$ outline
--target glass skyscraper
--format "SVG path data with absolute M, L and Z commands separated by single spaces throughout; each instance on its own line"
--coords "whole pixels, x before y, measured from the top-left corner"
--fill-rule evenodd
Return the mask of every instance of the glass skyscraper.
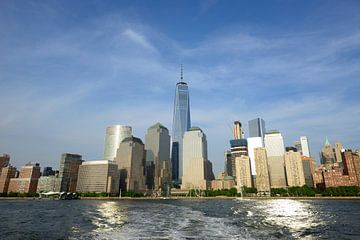
M 171 156 L 172 170 L 172 177 L 174 181 L 179 181 L 182 174 L 182 154 L 183 136 L 186 131 L 191 127 L 190 117 L 190 113 L 189 94 L 188 86 L 183 80 L 183 75 L 181 70 L 181 76 L 180 81 L 176 85 L 174 105 L 173 119 L 172 132 L 172 152 Z
M 264 120 L 260 118 L 255 118 L 257 119 L 250 120 L 249 123 L 249 137 L 260 137 L 264 138 L 265 134 L 265 122 Z

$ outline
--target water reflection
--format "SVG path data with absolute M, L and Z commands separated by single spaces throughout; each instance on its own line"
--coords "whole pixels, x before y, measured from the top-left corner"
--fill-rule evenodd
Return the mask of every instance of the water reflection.
M 98 213 L 94 215 L 91 220 L 93 224 L 97 226 L 95 230 L 96 232 L 109 231 L 113 230 L 115 228 L 120 226 L 118 225 L 122 225 L 126 222 L 127 218 L 127 212 L 125 208 L 120 208 L 119 203 L 117 202 L 107 201 L 109 202 L 103 202 L 98 205 L 97 206 L 96 211 Z
M 258 209 L 264 211 L 265 222 L 271 225 L 275 225 L 285 227 L 291 232 L 294 237 L 298 237 L 302 232 L 304 230 L 316 227 L 323 222 L 317 217 L 316 212 L 314 212 L 310 204 L 305 202 L 293 200 L 285 199 L 275 200 L 265 201 L 266 204 L 258 206 Z

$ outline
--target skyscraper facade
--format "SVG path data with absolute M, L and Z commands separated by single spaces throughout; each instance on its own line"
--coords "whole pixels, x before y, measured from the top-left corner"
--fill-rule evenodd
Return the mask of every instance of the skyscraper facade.
M 335 155 L 330 143 L 328 139 L 329 138 L 326 138 L 325 143 L 323 146 L 323 147 L 320 154 L 320 158 L 321 164 L 328 164 L 326 165 L 333 164 L 335 161 Z
M 243 155 L 239 157 L 237 157 L 235 158 L 236 170 L 236 185 L 239 192 L 242 187 L 248 187 L 248 188 L 252 187 L 252 180 L 250 162 L 250 158 L 247 156 Z
M 308 138 L 305 136 L 301 136 L 300 139 L 301 147 L 302 151 L 301 151 L 303 156 L 310 157 L 310 151 L 309 147 Z
M 115 161 L 120 171 L 120 189 L 123 191 L 129 191 L 142 192 L 146 190 L 145 179 L 145 161 L 146 161 L 144 144 L 140 138 L 134 137 L 133 136 L 123 140 L 120 144 L 117 151 L 117 155 Z
M 256 175 L 255 158 L 254 150 L 255 148 L 259 148 L 264 147 L 263 138 L 261 137 L 249 137 L 248 139 L 247 137 L 248 149 L 248 154 L 250 159 L 251 167 L 251 171 L 252 175 Z
M 28 193 L 30 192 L 35 193 L 37 189 L 38 181 L 41 175 L 39 163 L 31 164 L 33 163 L 29 163 L 27 164 L 21 168 L 20 173 L 18 178 L 11 178 L 9 183 L 8 192 L 15 192 Z
M 299 152 L 289 151 L 285 153 L 284 157 L 286 173 L 287 181 L 287 185 L 291 187 L 294 186 L 301 186 L 305 185 L 305 183 L 304 172 L 301 158 L 301 154 Z
M 59 185 L 60 189 L 58 190 L 61 192 L 76 192 L 76 190 L 78 175 L 79 166 L 82 164 L 83 160 L 81 155 L 77 154 L 75 154 L 65 153 L 61 155 L 59 177 L 60 184 Z
M 148 129 L 147 133 L 145 137 L 146 163 L 147 172 L 146 170 L 147 188 L 157 190 L 165 184 L 171 182 L 170 156 L 170 137 L 168 129 L 160 123 L 156 123 Z
M 281 188 L 286 187 L 286 181 L 284 161 L 284 154 L 285 150 L 283 138 L 280 132 L 276 130 L 273 130 L 266 133 L 264 138 L 265 146 L 267 154 L 268 166 L 270 175 L 270 179 L 271 187 L 276 188 Z
M 113 125 L 115 126 L 110 126 L 106 128 L 105 142 L 104 149 L 104 153 L 103 158 L 106 160 L 113 160 L 116 156 L 117 150 L 119 146 L 119 145 L 125 138 L 133 136 L 132 135 L 132 129 L 130 126 L 122 125 Z
M 343 146 L 341 142 L 335 142 L 334 146 L 334 150 L 335 154 L 336 162 L 341 163 L 339 162 L 343 162 L 342 160 L 342 156 L 341 151 L 343 148 Z
M 172 176 L 173 180 L 178 181 L 183 174 L 182 166 L 183 168 L 182 155 L 182 150 L 183 136 L 186 131 L 191 128 L 190 111 L 189 92 L 187 83 L 183 82 L 183 75 L 181 70 L 181 75 L 180 82 L 177 83 L 175 92 L 174 109 L 173 115 L 172 138 L 172 151 L 171 155 L 172 171 Z
M 1 170 L 3 167 L 7 167 L 9 165 L 10 159 L 10 155 L 6 154 L 2 154 L 4 155 L 0 156 L 0 172 L 1 174 Z
M 270 179 L 267 160 L 266 150 L 263 146 L 259 148 L 255 148 L 254 151 L 256 170 L 256 178 L 255 185 L 259 194 L 268 195 L 270 194 Z
M 231 167 L 228 172 L 229 177 L 230 176 L 234 176 L 237 180 L 236 176 L 237 172 L 236 167 L 236 158 L 239 157 L 244 156 L 248 156 L 248 145 L 247 140 L 243 138 L 244 136 L 244 132 L 240 121 L 236 121 L 234 122 L 233 133 L 233 138 L 235 139 L 230 140 L 230 144 L 231 150 L 230 148 L 231 154 Z
M 4 193 L 8 192 L 9 182 L 10 184 L 10 179 L 15 177 L 16 172 L 16 168 L 10 165 L 9 165 L 5 167 L 4 166 L 1 170 L 0 179 L 0 193 Z
M 211 187 L 211 182 L 214 178 L 214 175 L 212 171 L 212 166 L 211 162 L 207 159 L 207 143 L 206 136 L 200 128 L 196 127 L 193 127 L 189 129 L 189 131 L 185 132 L 183 140 L 183 172 L 181 188 L 185 190 L 194 189 L 201 189 L 205 190 Z
M 260 118 L 256 118 L 256 119 L 251 120 L 248 122 L 249 126 L 249 137 L 260 137 L 264 138 L 265 132 L 265 122 L 264 120 Z

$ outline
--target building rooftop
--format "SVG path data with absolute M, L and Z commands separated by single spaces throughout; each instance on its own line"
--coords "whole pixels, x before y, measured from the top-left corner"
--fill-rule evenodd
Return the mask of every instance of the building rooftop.
M 199 131 L 203 132 L 201 128 L 199 127 L 194 126 L 192 127 L 187 131 Z
M 153 125 L 148 129 L 155 129 L 153 128 L 157 129 L 161 129 L 160 128 L 167 130 L 168 130 L 165 126 L 158 122 L 157 123 Z
M 266 134 L 278 134 L 281 132 L 278 130 L 270 130 L 265 133 Z
M 115 164 L 114 161 L 110 160 L 92 160 L 90 161 L 86 161 L 81 164 L 84 165 L 95 165 L 110 164 Z
M 136 142 L 142 144 L 143 144 L 142 140 L 139 138 L 133 136 L 125 138 L 122 142 Z

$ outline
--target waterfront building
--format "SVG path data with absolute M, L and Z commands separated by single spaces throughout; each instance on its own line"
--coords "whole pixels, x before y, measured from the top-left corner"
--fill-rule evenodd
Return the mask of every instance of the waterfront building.
M 53 167 L 44 167 L 43 173 L 42 176 L 50 176 L 55 175 L 55 171 L 51 168 Z
M 300 137 L 301 149 L 301 153 L 303 156 L 310 157 L 310 151 L 308 139 L 306 136 L 302 136 Z
M 324 146 L 323 146 L 320 154 L 320 158 L 321 164 L 328 164 L 326 165 L 333 164 L 335 161 L 335 155 L 330 143 L 328 139 L 329 138 L 326 138 Z
M 14 192 L 27 193 L 31 192 L 35 193 L 37 189 L 38 179 L 39 179 L 41 174 L 40 170 L 40 166 L 39 163 L 31 164 L 33 163 L 29 163 L 27 164 L 21 168 L 18 178 L 11 178 L 9 183 L 8 192 Z
M 270 179 L 268 167 L 266 150 L 264 147 L 254 148 L 255 163 L 256 167 L 256 177 L 255 186 L 257 190 L 260 195 L 269 195 L 270 193 Z
M 171 155 L 172 175 L 172 179 L 178 182 L 183 174 L 183 161 L 182 152 L 183 137 L 185 132 L 191 128 L 190 111 L 189 92 L 188 85 L 183 80 L 183 72 L 181 67 L 181 74 L 180 81 L 176 84 L 174 106 L 173 118 L 172 133 L 172 149 Z
M 248 154 L 250 159 L 251 167 L 251 173 L 252 175 L 256 175 L 255 157 L 254 150 L 255 148 L 259 148 L 264 147 L 263 138 L 261 137 L 249 137 L 248 139 L 247 137 L 248 149 Z
M 231 156 L 231 152 L 230 150 L 226 150 L 224 153 L 224 158 L 225 162 L 224 167 L 225 165 L 224 173 L 225 171 L 226 176 L 232 176 L 232 165 Z
M 303 167 L 305 182 L 305 184 L 309 187 L 314 187 L 314 183 L 313 178 L 314 172 L 316 167 L 315 160 L 310 157 L 304 156 L 301 157 Z
M 183 172 L 181 188 L 182 190 L 197 189 L 205 190 L 211 188 L 211 181 L 214 180 L 214 175 L 212 171 L 212 163 L 208 160 L 207 151 L 207 142 L 205 133 L 201 129 L 197 127 L 192 127 L 184 134 L 183 143 Z
M 79 168 L 79 175 L 77 183 L 77 192 L 93 192 L 102 193 L 106 192 L 110 195 L 117 195 L 119 192 L 119 182 L 120 176 L 118 168 L 118 165 L 114 162 L 110 160 L 95 160 L 91 161 L 85 161 Z
M 285 165 L 287 182 L 287 186 L 291 187 L 296 186 L 301 186 L 305 185 L 305 180 L 303 167 L 301 158 L 301 154 L 299 152 L 295 152 L 291 150 L 286 152 L 285 153 L 284 157 Z
M 145 180 L 145 162 L 146 160 L 144 144 L 140 138 L 134 137 L 133 136 L 125 139 L 120 143 L 115 160 L 116 163 L 120 172 L 120 187 L 121 191 L 125 191 L 142 192 L 146 190 Z
M 0 193 L 4 193 L 8 192 L 8 189 L 10 181 L 11 178 L 15 178 L 16 172 L 16 168 L 10 165 L 6 165 L 8 166 L 2 168 L 0 174 Z
M 302 155 L 302 146 L 301 141 L 298 141 L 298 140 L 294 142 L 294 146 L 296 149 L 298 153 L 299 151 Z
M 344 171 L 344 175 L 348 175 L 349 176 L 349 180 L 352 181 L 356 182 L 359 187 L 360 185 L 360 159 L 358 155 L 354 153 L 349 149 L 348 150 L 342 149 L 341 152 L 342 157 L 341 157 L 343 160 Z
M 343 162 L 342 160 L 342 156 L 341 152 L 343 148 L 343 146 L 341 142 L 335 142 L 334 146 L 334 150 L 335 158 L 337 163 Z
M 63 192 L 76 192 L 76 190 L 78 175 L 79 166 L 82 164 L 83 160 L 82 161 L 82 156 L 78 154 L 65 153 L 61 155 L 60 165 L 59 176 L 59 181 L 60 181 L 59 185 L 60 189 L 58 189 L 58 191 Z
M 250 160 L 249 156 L 241 155 L 240 157 L 236 157 L 235 159 L 236 167 L 236 175 L 235 173 L 236 179 L 236 185 L 239 192 L 243 187 L 251 188 L 252 186 L 252 178 L 251 173 Z
M 265 122 L 264 120 L 260 118 L 256 118 L 256 119 L 251 120 L 248 122 L 249 126 L 249 137 L 251 138 L 256 137 L 260 137 L 263 139 L 265 135 Z
M 3 167 L 7 167 L 9 165 L 10 159 L 10 155 L 6 154 L 2 154 L 4 155 L 0 156 L 0 172 L 1 174 L 1 170 Z
M 37 190 L 38 193 L 43 192 L 49 192 L 51 191 L 56 192 L 60 188 L 59 183 L 60 183 L 59 176 L 57 175 L 48 175 L 44 176 L 41 176 L 38 181 Z
M 146 178 L 146 183 L 148 189 L 158 190 L 164 186 L 164 184 L 169 184 L 171 181 L 170 156 L 170 138 L 168 129 L 160 123 L 157 123 L 149 128 L 145 137 L 146 163 Z
M 286 187 L 285 165 L 284 164 L 284 154 L 285 150 L 283 138 L 280 132 L 276 130 L 271 130 L 266 133 L 264 138 L 265 146 L 267 154 L 268 166 L 270 177 L 271 188 L 282 188 Z
M 103 159 L 108 160 L 114 160 L 116 156 L 117 150 L 120 144 L 124 139 L 132 136 L 132 129 L 130 126 L 122 125 L 114 125 L 106 128 L 105 138 L 104 151 Z
M 233 133 L 233 138 L 235 139 L 230 140 L 231 154 L 231 167 L 228 172 L 229 176 L 234 176 L 236 180 L 237 179 L 236 174 L 237 173 L 236 168 L 236 158 L 239 157 L 244 156 L 248 156 L 248 146 L 247 139 L 244 139 L 244 132 L 241 125 L 240 121 L 236 121 L 234 122 Z
M 211 189 L 214 190 L 230 189 L 235 187 L 235 179 L 233 176 L 229 176 L 224 172 L 220 172 L 222 173 L 219 173 L 217 178 L 211 181 Z

